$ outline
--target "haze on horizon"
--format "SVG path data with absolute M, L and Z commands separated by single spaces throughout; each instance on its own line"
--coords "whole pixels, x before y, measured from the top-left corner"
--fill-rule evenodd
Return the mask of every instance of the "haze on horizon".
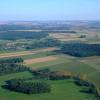
M 100 0 L 0 0 L 0 21 L 17 20 L 29 21 L 32 20 L 100 20 Z

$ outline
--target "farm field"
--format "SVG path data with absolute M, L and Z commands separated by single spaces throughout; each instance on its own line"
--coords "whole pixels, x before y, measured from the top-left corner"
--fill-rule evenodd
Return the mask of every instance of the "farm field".
M 74 75 L 78 75 L 82 76 L 84 75 L 86 76 L 86 80 L 88 80 L 94 83 L 99 87 L 100 87 L 100 77 L 99 79 L 100 73 L 100 69 L 99 65 L 100 61 L 100 57 L 99 56 L 89 57 L 79 58 L 81 57 L 75 57 L 63 54 L 56 53 L 55 55 L 54 50 L 58 50 L 58 48 L 45 48 L 45 49 L 29 51 L 25 51 L 10 53 L 5 53 L 0 54 L 1 59 L 3 58 L 14 57 L 18 56 L 23 58 L 24 60 L 24 64 L 28 66 L 30 68 L 34 70 L 35 69 L 42 69 L 47 68 L 51 70 L 52 71 L 61 71 L 65 70 L 72 73 Z M 63 97 L 63 100 L 67 100 L 65 99 L 69 98 L 69 100 L 93 100 L 93 95 L 80 92 L 85 87 L 80 87 L 75 85 L 72 80 L 68 80 L 52 81 L 48 81 L 46 80 L 52 87 L 52 91 L 54 92 L 43 94 L 33 95 L 29 95 L 20 93 L 12 92 L 14 91 L 9 92 L 9 91 L 4 89 L 0 87 L 0 98 L 3 100 L 19 100 L 20 98 L 26 100 L 27 100 L 26 98 L 30 99 L 28 100 L 33 100 L 34 97 L 34 100 L 61 100 Z M 6 80 L 16 78 L 28 78 L 32 77 L 32 74 L 28 72 L 22 72 L 18 73 L 1 76 L 0 77 L 0 85 L 2 86 Z M 45 80 L 41 80 L 44 81 L 46 81 Z
M 54 61 L 50 61 L 42 62 L 39 61 L 38 63 L 32 63 L 28 65 L 30 68 L 35 69 L 44 68 L 48 68 L 52 70 L 66 70 L 72 72 L 73 74 L 80 75 L 85 75 L 87 76 L 87 80 L 89 80 L 95 82 L 100 88 L 100 85 L 97 81 L 97 80 L 100 81 L 99 77 L 97 76 L 100 75 L 99 59 L 98 58 L 100 57 L 88 57 L 90 58 L 86 57 L 81 59 L 82 58 L 76 58 L 71 56 L 63 55 L 53 55 L 51 56 L 59 58 Z M 89 58 L 89 62 L 88 60 Z
M 100 44 L 100 33 L 99 32 L 95 33 L 96 32 L 92 33 L 89 31 L 90 32 L 86 31 L 78 31 L 78 29 L 76 34 L 68 33 L 49 33 L 49 36 L 56 39 L 60 40 L 62 42 L 72 42 L 72 41 L 85 43 L 92 44 Z M 81 37 L 82 36 L 84 37 Z
M 93 72 L 88 74 L 88 78 L 94 82 L 100 87 L 100 83 L 99 85 L 100 81 L 100 57 L 99 56 L 96 56 L 92 57 L 87 57 L 80 60 L 80 62 L 82 62 L 90 66 L 95 69 L 97 70 Z
M 39 50 L 35 50 L 31 51 L 33 50 L 28 51 L 24 51 L 12 53 L 5 53 L 3 54 L 4 53 L 0 54 L 0 58 L 13 57 L 15 57 L 27 55 L 35 54 L 43 52 L 47 52 L 57 50 L 59 48 L 48 48 Z
M 29 67 L 33 69 L 48 68 L 52 70 L 65 70 L 69 71 L 74 74 L 79 75 L 85 75 L 87 76 L 87 80 L 89 80 L 95 82 L 100 88 L 100 77 L 99 79 L 100 73 L 100 58 L 99 56 L 89 57 L 79 58 L 67 55 L 61 54 L 59 54 L 53 55 L 53 50 L 56 50 L 53 48 L 47 48 L 49 49 L 45 49 L 33 51 L 26 51 L 22 53 L 23 52 L 9 53 L 5 53 L 1 55 L 9 55 L 11 58 L 14 53 L 14 55 L 16 54 L 20 55 L 25 61 L 25 63 L 23 64 L 25 64 Z M 29 53 L 31 52 L 32 54 Z M 26 55 L 21 55 L 24 54 Z M 11 57 L 10 55 L 11 53 Z M 1 57 L 2 59 L 2 56 Z
M 84 40 L 80 38 L 80 35 L 76 34 L 66 33 L 68 34 L 62 33 L 53 33 L 49 34 L 51 36 L 49 37 L 55 38 L 61 41 L 75 41 L 73 40 L 78 41 L 82 41 Z
M 25 60 L 24 63 L 28 65 L 28 64 L 41 63 L 41 62 L 54 61 L 58 59 L 56 57 L 48 56 L 49 57 L 44 57 L 40 58 L 32 59 Z

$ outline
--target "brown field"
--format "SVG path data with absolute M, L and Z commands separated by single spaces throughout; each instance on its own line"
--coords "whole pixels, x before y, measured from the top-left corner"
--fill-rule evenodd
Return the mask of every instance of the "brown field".
M 55 38 L 61 41 L 67 41 L 78 40 L 82 40 L 80 37 L 80 35 L 73 34 L 69 33 L 70 34 L 66 33 L 68 34 L 62 33 L 57 34 L 59 33 L 50 33 L 49 36 L 52 36 L 50 37 Z
M 23 56 L 24 55 L 35 54 L 43 52 L 52 51 L 59 49 L 57 48 L 48 48 L 44 49 L 37 50 L 31 51 L 33 50 L 29 51 L 24 51 L 13 53 L 8 53 L 0 54 L 0 58 L 13 57 Z
M 43 62 L 52 61 L 59 59 L 57 57 L 49 56 L 47 57 L 45 57 L 33 59 L 29 59 L 24 61 L 26 65 L 27 64 L 31 64 Z

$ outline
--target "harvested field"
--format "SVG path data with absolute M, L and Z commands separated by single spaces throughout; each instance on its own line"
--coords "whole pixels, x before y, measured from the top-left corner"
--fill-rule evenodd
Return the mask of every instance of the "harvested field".
M 43 62 L 52 61 L 59 59 L 57 57 L 49 56 L 47 57 L 45 57 L 33 59 L 29 59 L 24 61 L 26 65 L 27 64 L 31 64 Z
M 84 39 L 82 39 L 81 40 L 80 35 L 76 34 L 78 35 L 75 34 L 67 33 L 68 34 L 62 33 L 57 34 L 59 33 L 52 33 L 48 35 L 51 36 L 49 37 L 55 38 L 61 41 L 67 41 L 80 40 L 84 41 Z
M 0 58 L 13 57 L 23 56 L 24 55 L 35 54 L 43 52 L 52 51 L 59 49 L 57 48 L 48 48 L 44 49 L 37 50 L 31 51 L 33 50 L 29 51 L 24 51 L 13 53 L 8 53 L 0 54 Z
M 16 57 L 26 55 L 33 54 L 35 54 L 28 51 L 25 52 L 13 53 L 1 54 L 0 53 L 0 58 L 12 57 Z

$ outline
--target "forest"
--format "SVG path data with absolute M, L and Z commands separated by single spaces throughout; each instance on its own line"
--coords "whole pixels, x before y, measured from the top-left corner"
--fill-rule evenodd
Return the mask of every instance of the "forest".
M 59 40 L 50 38 L 44 38 L 42 39 L 34 41 L 32 44 L 26 46 L 26 49 L 31 49 L 40 48 L 51 47 L 60 46 L 61 44 L 61 42 Z
M 78 57 L 85 57 L 89 56 L 100 55 L 100 44 L 92 44 L 78 43 L 66 43 L 62 45 L 61 50 L 62 53 L 67 54 Z
M 0 39 L 8 40 L 12 40 L 23 39 L 38 39 L 43 38 L 49 35 L 47 34 L 49 33 L 43 32 L 39 32 L 25 31 L 8 31 L 2 32 L 1 30 L 0 35 Z
M 21 92 L 27 94 L 37 94 L 44 93 L 48 93 L 52 90 L 51 89 L 50 85 L 44 82 L 27 82 L 22 79 L 14 79 L 6 81 L 6 85 L 5 85 L 2 87 L 8 89 L 12 91 Z
M 19 63 L 23 62 L 23 59 L 21 58 L 10 58 L 6 59 L 8 58 L 0 60 L 0 75 L 11 74 L 12 73 L 21 72 L 29 70 L 28 69 L 27 67 Z

